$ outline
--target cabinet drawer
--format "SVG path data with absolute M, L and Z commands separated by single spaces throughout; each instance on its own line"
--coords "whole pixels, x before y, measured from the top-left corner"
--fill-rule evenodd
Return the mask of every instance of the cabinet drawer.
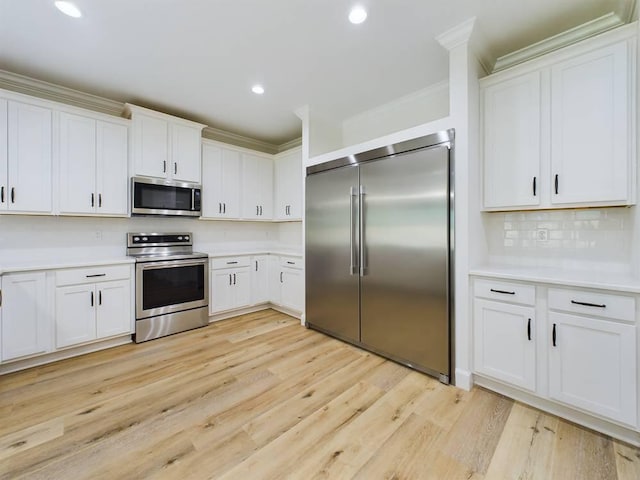
M 303 267 L 303 262 L 302 258 L 296 257 L 284 257 L 284 256 L 280 258 L 280 265 L 284 267 L 294 268 L 298 269 L 302 269 Z
M 635 322 L 635 298 L 599 292 L 584 291 L 550 288 L 548 292 L 548 306 L 550 309 L 604 317 L 631 322 Z
M 241 267 L 250 265 L 250 256 L 238 256 L 236 257 L 229 257 L 215 258 L 211 260 L 211 269 L 220 269 Z
M 92 283 L 115 280 L 123 280 L 130 279 L 130 265 L 112 265 L 110 266 L 99 266 L 83 268 L 60 270 L 56 272 L 56 286 L 75 285 L 79 284 Z
M 535 305 L 535 286 L 488 280 L 476 280 L 474 283 L 474 296 L 477 297 L 527 305 Z

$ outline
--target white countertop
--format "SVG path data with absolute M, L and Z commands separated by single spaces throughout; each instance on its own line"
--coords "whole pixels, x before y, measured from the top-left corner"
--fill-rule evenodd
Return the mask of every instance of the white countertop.
M 121 264 L 131 264 L 135 262 L 133 258 L 125 256 L 119 256 L 117 257 L 106 257 L 94 258 L 88 257 L 66 258 L 36 259 L 22 259 L 18 258 L 14 259 L 0 261 L 0 274 L 16 272 L 71 268 L 108 265 Z
M 604 272 L 596 270 L 569 270 L 546 267 L 529 267 L 485 265 L 469 269 L 470 275 L 512 280 L 528 281 L 567 286 L 604 289 L 632 293 L 640 293 L 640 280 L 630 274 L 611 272 Z

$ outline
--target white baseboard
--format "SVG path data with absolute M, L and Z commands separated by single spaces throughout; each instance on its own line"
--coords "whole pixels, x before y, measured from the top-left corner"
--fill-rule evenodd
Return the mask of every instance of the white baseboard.
M 473 386 L 473 376 L 471 372 L 463 369 L 455 368 L 455 386 L 464 390 L 469 391 Z

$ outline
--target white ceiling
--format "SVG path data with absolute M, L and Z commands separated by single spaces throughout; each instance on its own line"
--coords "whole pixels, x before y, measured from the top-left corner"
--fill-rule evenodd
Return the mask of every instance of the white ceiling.
M 85 15 L 80 20 L 67 17 L 54 8 L 52 0 L 0 0 L 0 68 L 120 101 L 138 104 L 206 123 L 211 126 L 279 145 L 301 135 L 301 124 L 293 111 L 304 105 L 340 120 L 446 79 L 448 66 L 447 55 L 433 38 L 474 15 L 494 56 L 499 56 L 613 11 L 627 17 L 636 0 L 360 0 L 370 13 L 366 23 L 354 26 L 347 21 L 348 9 L 358 0 L 74 0 Z M 263 83 L 267 92 L 261 97 L 251 93 L 250 88 L 256 82 Z

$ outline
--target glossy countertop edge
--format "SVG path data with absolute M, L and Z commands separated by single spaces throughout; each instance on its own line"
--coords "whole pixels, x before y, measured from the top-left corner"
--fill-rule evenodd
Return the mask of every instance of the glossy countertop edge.
M 575 287 L 601 289 L 613 291 L 632 293 L 640 293 L 640 279 L 635 278 L 628 274 L 610 272 L 598 274 L 586 271 L 554 269 L 542 267 L 486 266 L 469 269 L 469 275 L 473 276 L 551 284 L 570 288 Z M 594 278 L 597 274 L 598 279 Z
M 19 260 L 0 263 L 0 275 L 8 273 L 58 269 L 75 268 L 110 265 L 129 264 L 136 263 L 132 257 L 122 257 L 86 258 L 58 259 L 49 261 L 45 260 L 33 260 L 23 261 Z
M 299 251 L 291 251 L 278 249 L 274 250 L 270 249 L 256 249 L 258 250 L 237 251 L 231 250 L 227 251 L 223 251 L 207 252 L 205 249 L 204 253 L 208 253 L 210 258 L 218 258 L 238 256 L 265 255 L 274 255 L 285 256 L 302 257 L 303 253 Z

